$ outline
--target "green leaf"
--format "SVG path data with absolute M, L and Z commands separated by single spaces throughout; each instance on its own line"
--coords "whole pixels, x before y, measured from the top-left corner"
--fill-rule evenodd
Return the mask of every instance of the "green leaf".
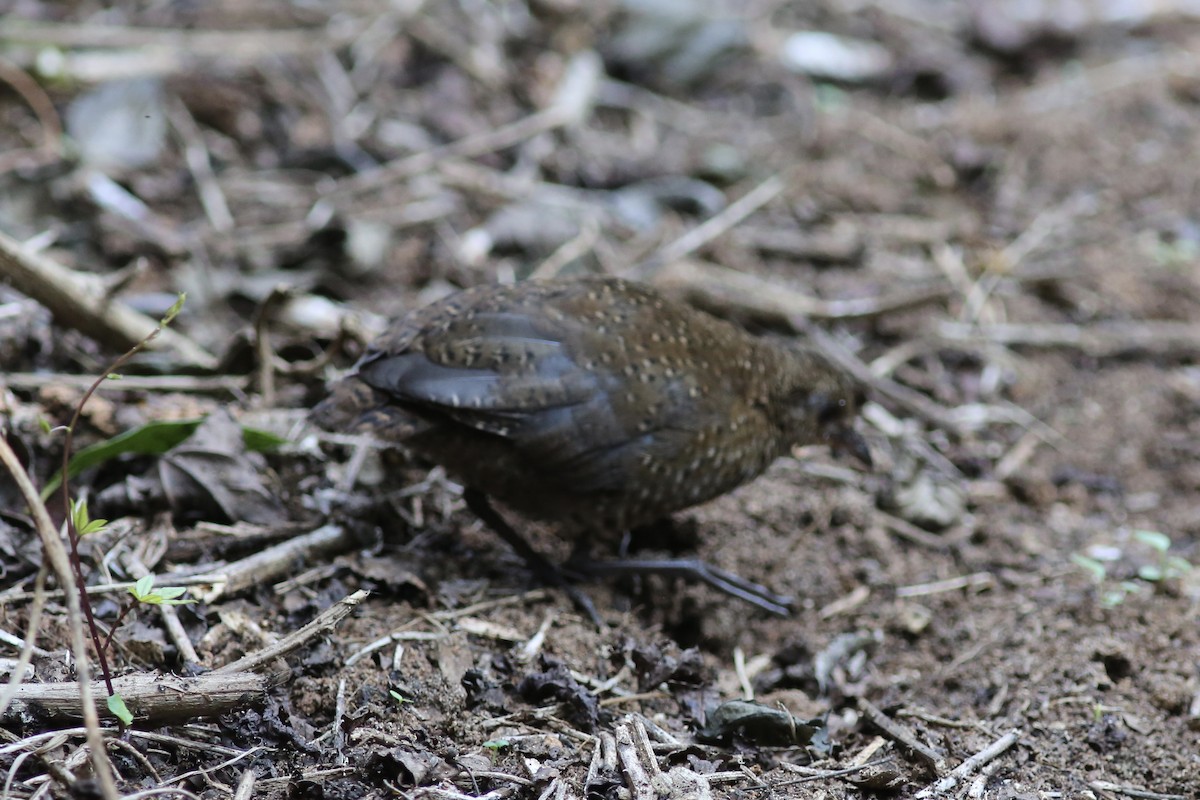
M 68 466 L 68 478 L 73 478 L 85 469 L 104 463 L 125 454 L 160 455 L 169 451 L 189 438 L 202 423 L 202 419 L 151 422 L 80 450 L 70 459 Z M 241 425 L 243 441 L 249 451 L 260 452 L 270 450 L 289 442 L 285 439 L 268 431 Z M 42 492 L 42 500 L 47 499 L 61 484 L 61 474 L 48 481 Z
M 283 445 L 288 444 L 289 440 L 268 431 L 248 426 L 241 426 L 242 436 L 247 449 L 253 452 L 261 452 L 271 450 Z
M 86 500 L 69 500 L 71 522 L 78 536 L 83 536 L 104 530 L 108 523 L 105 519 L 90 520 Z
M 129 593 L 140 603 L 155 605 L 182 605 L 192 603 L 196 601 L 189 598 L 178 599 L 187 591 L 185 587 L 168 587 L 154 588 L 155 578 L 154 574 L 148 574 L 139 579 L 134 586 L 130 588 Z
M 88 512 L 86 500 L 69 500 L 69 508 L 71 520 L 73 526 L 77 532 L 87 526 L 88 522 Z
M 102 531 L 105 529 L 109 521 L 105 519 L 98 519 L 90 521 L 81 528 L 77 526 L 77 531 L 80 536 L 84 536 Z
M 1105 579 L 1107 573 L 1106 568 L 1103 563 L 1089 557 L 1075 553 L 1071 555 L 1071 559 L 1075 564 L 1091 574 L 1094 581 L 1100 582 Z
M 499 750 L 510 746 L 509 740 L 501 738 L 502 739 L 495 739 L 486 741 L 481 745 L 485 748 L 493 750 Z
M 833 112 L 847 105 L 847 93 L 839 88 L 828 83 L 818 83 L 815 88 L 816 105 L 819 112 Z
M 1126 595 L 1136 595 L 1144 593 L 1147 590 L 1145 586 L 1133 580 L 1125 580 L 1120 582 L 1120 586 Z
M 147 574 L 138 580 L 129 592 L 140 601 L 151 594 L 155 581 L 155 576 L 152 574 Z
M 140 599 L 141 602 L 148 605 L 165 605 L 169 606 L 190 604 L 196 601 L 189 599 L 169 599 L 165 598 L 157 592 L 154 592 Z
M 1126 598 L 1127 592 L 1122 589 L 1114 589 L 1106 592 L 1102 595 L 1101 604 L 1105 607 L 1115 607 L 1123 603 Z
M 152 603 L 163 605 L 181 605 L 196 602 L 188 598 L 178 599 L 187 592 L 186 587 L 162 587 L 154 592 Z
M 43 433 L 48 434 L 52 431 L 52 427 L 48 419 L 43 416 L 39 416 L 37 420 L 39 426 Z
M 164 327 L 170 324 L 182 309 L 186 300 L 186 292 L 181 292 L 176 301 L 167 311 L 160 322 L 160 327 Z
M 1195 567 L 1184 558 L 1177 556 L 1168 556 L 1165 561 L 1165 567 L 1168 577 L 1178 577 L 1190 573 Z
M 188 438 L 199 427 L 201 419 L 152 422 L 79 450 L 70 459 L 67 472 L 68 478 L 73 478 L 85 469 L 104 463 L 126 453 L 145 454 L 161 454 L 167 452 Z M 61 474 L 51 479 L 42 491 L 43 500 L 49 497 L 61 484 Z
M 115 716 L 125 725 L 130 725 L 133 720 L 133 716 L 126 705 L 121 695 L 115 693 L 107 697 L 107 706 L 109 711 Z
M 1137 573 L 1138 577 L 1149 582 L 1158 582 L 1164 579 L 1163 569 L 1155 565 L 1144 565 L 1138 568 Z
M 1170 538 L 1161 532 L 1140 529 L 1133 532 L 1133 537 L 1137 540 L 1151 547 L 1161 553 L 1165 553 L 1170 548 L 1171 542 Z

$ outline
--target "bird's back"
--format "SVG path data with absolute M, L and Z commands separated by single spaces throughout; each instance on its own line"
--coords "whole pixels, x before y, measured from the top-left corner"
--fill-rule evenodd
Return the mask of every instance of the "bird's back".
M 324 427 L 369 430 L 386 439 L 399 440 L 469 484 L 534 517 L 574 521 L 590 529 L 620 532 L 723 493 L 755 476 L 788 447 L 766 412 L 770 375 L 791 365 L 786 351 L 682 303 L 667 300 L 646 287 L 615 279 L 595 278 L 483 287 L 462 292 L 413 312 L 382 337 L 314 415 Z

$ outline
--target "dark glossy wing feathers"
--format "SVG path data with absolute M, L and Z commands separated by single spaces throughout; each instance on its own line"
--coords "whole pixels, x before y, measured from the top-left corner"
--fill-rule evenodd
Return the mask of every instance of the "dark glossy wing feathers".
M 615 414 L 612 392 L 619 389 L 617 381 L 598 372 L 582 369 L 565 345 L 512 314 L 489 316 L 503 334 L 492 337 L 492 329 L 471 324 L 464 339 L 441 335 L 434 353 L 413 349 L 397 353 L 370 352 L 360 363 L 358 377 L 411 412 L 507 439 L 528 463 L 539 464 L 549 480 L 582 492 L 620 489 L 631 464 L 645 450 L 652 438 L 649 431 L 634 431 Z M 439 363 L 436 358 L 453 359 L 453 363 Z

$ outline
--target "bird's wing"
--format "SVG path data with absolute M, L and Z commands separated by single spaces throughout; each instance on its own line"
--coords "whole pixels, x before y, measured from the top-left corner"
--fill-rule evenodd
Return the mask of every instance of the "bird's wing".
M 670 418 L 645 421 L 618 418 L 615 393 L 621 390 L 618 379 L 578 365 L 559 335 L 532 329 L 519 315 L 497 314 L 498 319 L 474 318 L 468 335 L 458 338 L 441 336 L 442 344 L 432 356 L 426 351 L 370 352 L 358 366 L 358 378 L 391 396 L 403 408 L 508 440 L 525 463 L 536 465 L 551 482 L 582 492 L 621 490 L 634 463 L 649 449 L 663 446 L 662 437 L 679 436 L 689 427 L 685 402 L 662 403 Z

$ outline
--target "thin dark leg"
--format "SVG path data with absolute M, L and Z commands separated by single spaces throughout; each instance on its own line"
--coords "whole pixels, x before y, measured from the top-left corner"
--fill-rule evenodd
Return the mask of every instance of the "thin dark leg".
M 789 616 L 794 598 L 773 593 L 765 587 L 746 580 L 733 573 L 712 566 L 701 560 L 642 559 L 592 560 L 572 560 L 570 567 L 590 575 L 635 575 L 654 574 L 687 578 L 702 582 L 731 596 L 742 600 L 772 613 L 782 616 Z
M 527 541 L 509 525 L 507 521 L 496 511 L 485 494 L 476 489 L 466 487 L 463 494 L 464 500 L 471 511 L 477 516 L 515 551 L 541 579 L 564 590 L 574 603 L 597 627 L 602 628 L 604 624 L 591 599 L 577 587 L 570 583 L 562 571 L 529 545 Z
M 617 551 L 617 560 L 628 559 L 632 543 L 635 537 L 635 531 L 631 529 L 623 532 Z M 631 595 L 636 596 L 641 594 L 643 587 L 643 582 L 639 574 L 628 574 L 627 586 Z M 588 552 L 574 552 L 568 564 L 587 563 L 591 560 Z

